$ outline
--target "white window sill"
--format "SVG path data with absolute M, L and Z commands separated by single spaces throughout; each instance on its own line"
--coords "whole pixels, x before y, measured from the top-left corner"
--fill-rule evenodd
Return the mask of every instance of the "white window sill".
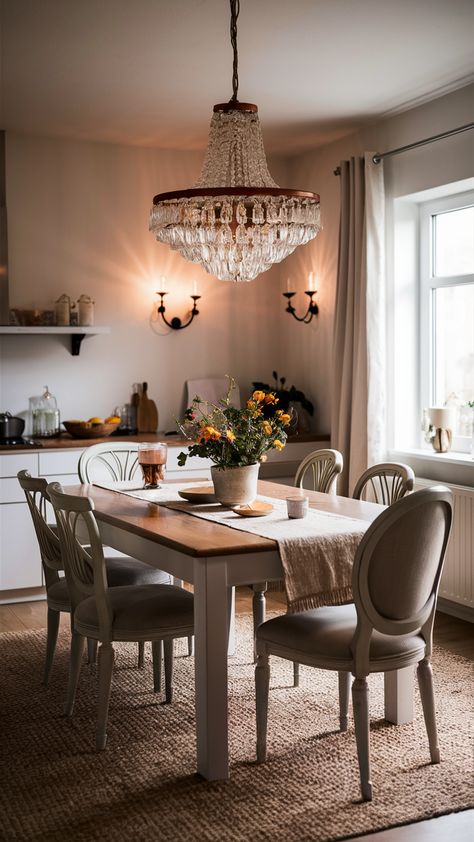
M 435 451 L 423 448 L 407 448 L 402 450 L 389 450 L 389 459 L 393 461 L 405 462 L 411 466 L 417 476 L 442 482 L 474 487 L 474 458 L 471 454 L 459 452 L 437 453 Z

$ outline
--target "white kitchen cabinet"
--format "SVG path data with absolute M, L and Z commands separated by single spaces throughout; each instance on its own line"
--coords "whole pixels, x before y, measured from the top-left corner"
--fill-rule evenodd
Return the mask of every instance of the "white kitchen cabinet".
M 5 503 L 0 506 L 0 592 L 4 591 L 38 587 L 42 587 L 42 568 L 39 550 L 29 509 L 26 503 Z M 1 603 L 9 599 L 0 599 Z

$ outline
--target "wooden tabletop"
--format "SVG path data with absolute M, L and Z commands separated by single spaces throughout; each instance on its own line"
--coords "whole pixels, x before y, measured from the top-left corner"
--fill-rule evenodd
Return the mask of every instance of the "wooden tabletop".
M 65 487 L 65 492 L 91 496 L 97 520 L 126 529 L 134 534 L 194 557 L 207 557 L 254 552 L 274 551 L 277 545 L 275 541 L 212 522 L 133 497 L 91 485 Z M 311 507 L 330 513 L 371 522 L 385 509 L 382 505 L 305 490 Z M 296 491 L 289 486 L 259 480 L 258 489 L 260 495 L 283 499 Z

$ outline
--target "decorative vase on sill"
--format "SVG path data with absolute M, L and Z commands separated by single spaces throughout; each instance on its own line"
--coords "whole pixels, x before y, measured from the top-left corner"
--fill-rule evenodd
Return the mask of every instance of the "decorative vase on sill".
M 212 461 L 211 473 L 217 500 L 226 506 L 249 503 L 257 497 L 257 482 L 260 463 L 266 459 L 266 453 L 272 449 L 283 450 L 287 436 L 285 429 L 291 422 L 291 414 L 277 407 L 278 400 L 274 394 L 255 390 L 243 409 L 231 405 L 231 394 L 235 387 L 235 381 L 229 377 L 229 387 L 226 397 L 214 404 L 196 396 L 187 410 L 183 421 L 178 423 L 179 430 L 191 443 L 187 452 L 181 452 L 178 456 L 178 466 L 184 466 L 188 457 L 198 456 Z M 271 415 L 267 415 L 269 408 L 273 409 Z
M 225 467 L 211 466 L 211 477 L 213 482 L 216 499 L 223 505 L 230 506 L 248 504 L 257 498 L 257 484 L 260 465 L 258 462 L 254 464 L 237 467 Z

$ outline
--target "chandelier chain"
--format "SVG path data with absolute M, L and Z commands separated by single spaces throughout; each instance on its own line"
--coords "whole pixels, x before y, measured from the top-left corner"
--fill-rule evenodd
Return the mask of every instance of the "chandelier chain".
M 238 90 L 238 61 L 237 38 L 237 20 L 240 10 L 240 0 L 230 0 L 231 14 L 230 34 L 233 51 L 233 69 L 232 82 L 233 94 L 230 102 L 237 102 Z

